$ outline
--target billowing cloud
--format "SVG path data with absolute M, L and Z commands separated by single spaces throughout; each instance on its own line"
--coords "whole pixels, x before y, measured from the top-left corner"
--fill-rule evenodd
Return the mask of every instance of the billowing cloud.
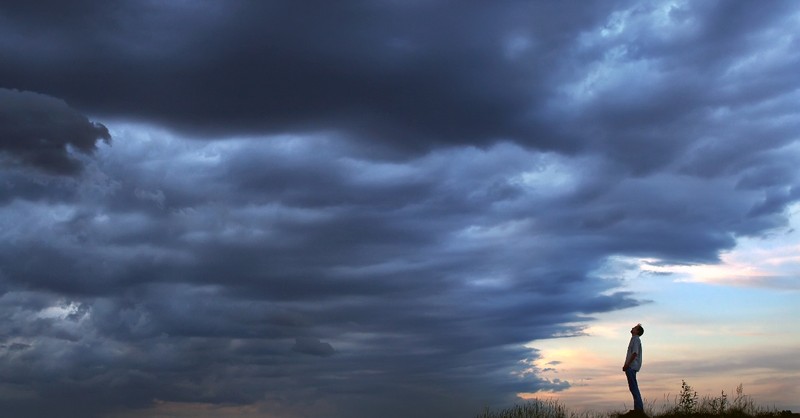
M 91 122 L 84 116 L 61 100 L 41 94 L 0 88 L 0 156 L 7 162 L 29 165 L 53 174 L 66 175 L 75 175 L 81 168 L 81 163 L 70 155 L 71 151 L 86 154 L 93 153 L 99 140 L 110 142 L 111 138 L 107 128 L 101 124 Z
M 115 133 L 118 146 L 102 149 L 84 174 L 87 184 L 49 184 L 53 196 L 64 195 L 60 203 L 19 199 L 3 207 L 4 231 L 3 276 L 12 342 L 31 345 L 27 352 L 50 359 L 49 350 L 58 350 L 66 367 L 29 381 L 33 393 L 46 393 L 39 381 L 66 384 L 73 367 L 117 369 L 122 375 L 133 368 L 144 374 L 126 382 L 130 406 L 148 407 L 153 397 L 168 401 L 268 403 L 265 393 L 286 393 L 312 387 L 318 399 L 327 399 L 354 415 L 373 413 L 360 407 L 367 400 L 405 416 L 422 404 L 436 405 L 436 387 L 460 392 L 460 413 L 472 413 L 487 403 L 528 390 L 562 390 L 569 385 L 518 374 L 517 363 L 536 354 L 521 346 L 532 339 L 581 332 L 575 324 L 590 314 L 638 304 L 626 293 L 601 294 L 614 283 L 592 283 L 584 272 L 599 254 L 587 251 L 584 260 L 565 267 L 551 260 L 575 248 L 569 236 L 559 240 L 524 213 L 533 200 L 547 206 L 563 198 L 564 189 L 531 189 L 540 173 L 559 172 L 569 163 L 507 145 L 487 151 L 471 150 L 441 152 L 404 164 L 350 158 L 338 145 L 300 137 L 193 143 L 164 134 L 156 141 L 135 126 Z M 130 163 L 141 152 L 172 156 L 159 168 L 152 160 Z M 201 177 L 166 176 L 164 171 L 197 172 Z M 99 170 L 116 181 L 92 182 Z M 232 377 L 208 382 L 199 376 L 221 374 Z M 84 384 L 110 385 L 98 376 Z M 14 379 L 25 379 L 24 369 L 15 369 Z M 30 306 L 14 304 L 30 296 Z M 415 390 L 400 389 L 416 381 Z M 521 252 L 509 251 L 511 241 Z M 72 193 L 54 191 L 72 187 Z
M 8 82 L 54 93 L 98 114 L 124 114 L 158 121 L 190 133 L 208 136 L 236 133 L 339 130 L 385 152 L 417 152 L 448 144 L 488 144 L 507 138 L 546 148 L 567 149 L 574 146 L 572 138 L 563 137 L 539 109 L 549 93 L 552 67 L 561 65 L 559 50 L 567 47 L 586 25 L 598 24 L 605 14 L 602 2 L 591 8 L 576 6 L 561 10 L 553 5 L 506 2 L 490 9 L 478 2 L 466 2 L 454 7 L 450 2 L 310 3 L 301 6 L 287 1 L 259 2 L 242 1 L 222 6 L 200 1 L 159 7 L 139 2 L 126 2 L 113 8 L 88 2 L 76 4 L 66 14 L 57 3 L 51 9 L 15 6 L 4 13 L 9 32 L 26 40 L 0 50 L 6 64 L 0 75 Z M 73 82 L 58 82 L 55 73 L 88 75 L 79 89 Z M 111 29 L 116 36 L 98 36 Z M 56 49 L 43 57 L 37 51 Z
M 82 417 L 156 410 L 211 411 L 219 405 L 253 415 L 357 417 L 466 416 L 513 399 L 516 393 L 567 390 L 572 382 L 547 378 L 534 365 L 540 354 L 524 345 L 536 339 L 581 335 L 594 315 L 646 304 L 639 295 L 620 289 L 621 278 L 598 271 L 611 259 L 647 259 L 659 265 L 714 264 L 743 237 L 757 237 L 787 222 L 785 208 L 798 200 L 796 102 L 798 91 L 796 37 L 771 35 L 798 31 L 788 3 L 595 2 L 591 4 L 501 2 L 251 2 L 115 3 L 86 1 L 35 7 L 21 3 L 0 8 L 0 77 L 11 90 L 1 90 L 10 116 L 0 120 L 0 132 L 24 132 L 3 144 L 6 155 L 60 177 L 4 165 L 0 174 L 0 406 L 21 417 L 72 411 Z M 104 122 L 93 123 L 65 103 Z M 97 143 L 114 135 L 114 148 Z M 732 24 L 747 16 L 749 25 Z

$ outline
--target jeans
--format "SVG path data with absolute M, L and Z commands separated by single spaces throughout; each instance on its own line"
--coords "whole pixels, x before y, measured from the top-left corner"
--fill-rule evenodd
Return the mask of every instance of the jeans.
M 643 411 L 643 403 L 640 392 L 638 387 L 638 383 L 636 377 L 637 371 L 629 368 L 625 372 L 630 392 L 633 396 L 634 404 L 634 410 Z

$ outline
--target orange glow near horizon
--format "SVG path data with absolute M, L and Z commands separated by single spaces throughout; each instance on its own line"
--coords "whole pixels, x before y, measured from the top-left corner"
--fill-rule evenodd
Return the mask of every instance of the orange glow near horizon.
M 647 407 L 657 414 L 667 405 L 673 405 L 684 379 L 702 397 L 720 396 L 723 390 L 731 399 L 739 383 L 756 404 L 768 408 L 800 410 L 800 359 L 795 355 L 800 346 L 800 326 L 793 321 L 800 313 L 796 299 L 800 284 L 800 204 L 791 208 L 790 225 L 768 237 L 738 239 L 736 248 L 721 254 L 719 264 L 667 265 L 656 259 L 619 257 L 609 259 L 609 264 L 597 272 L 599 276 L 620 281 L 620 287 L 613 291 L 630 291 L 643 303 L 633 308 L 594 315 L 584 336 L 533 341 L 527 346 L 539 350 L 541 357 L 535 362 L 542 378 L 570 382 L 570 388 L 556 393 L 519 393 L 519 399 L 557 399 L 569 409 L 576 411 L 623 411 L 631 406 L 632 400 L 621 368 L 631 326 L 641 321 L 646 329 L 643 338 L 644 364 L 638 380 Z

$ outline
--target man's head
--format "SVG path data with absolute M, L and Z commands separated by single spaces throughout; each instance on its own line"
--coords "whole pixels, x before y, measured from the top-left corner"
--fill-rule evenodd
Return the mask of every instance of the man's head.
M 631 331 L 632 334 L 640 336 L 643 335 L 644 331 L 644 330 L 641 324 L 638 324 L 632 328 Z

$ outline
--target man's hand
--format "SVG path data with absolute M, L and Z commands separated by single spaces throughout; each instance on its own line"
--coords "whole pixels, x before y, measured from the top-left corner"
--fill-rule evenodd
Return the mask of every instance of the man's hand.
M 628 365 L 624 365 L 626 366 L 623 366 L 622 370 L 624 371 L 628 371 L 626 370 L 630 367 Z

